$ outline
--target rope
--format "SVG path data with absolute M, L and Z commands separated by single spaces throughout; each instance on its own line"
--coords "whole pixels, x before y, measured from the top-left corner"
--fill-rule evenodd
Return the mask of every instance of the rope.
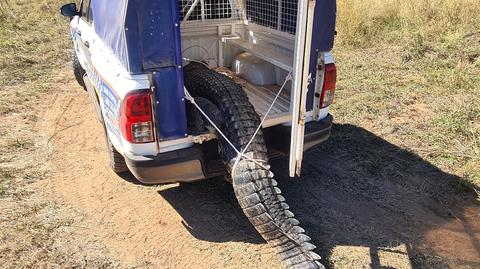
M 286 77 L 284 82 L 281 87 L 279 91 L 272 102 L 269 108 L 265 114 L 261 122 L 257 128 L 251 139 L 247 144 L 242 152 L 240 156 L 244 156 L 245 152 L 246 152 L 256 136 L 263 126 L 264 123 L 274 106 L 274 105 L 278 99 L 286 85 L 288 81 L 292 80 L 292 76 L 291 71 Z M 232 178 L 235 174 L 234 172 L 235 172 L 238 165 L 242 159 L 237 156 L 237 157 L 233 166 L 231 174 L 232 174 Z M 266 169 L 264 170 L 268 170 L 270 169 Z
M 220 129 L 201 108 L 185 87 L 184 88 L 185 99 L 191 102 L 201 113 L 209 122 L 216 130 L 227 142 L 233 150 L 237 153 L 237 157 L 234 159 L 235 161 L 231 172 L 232 178 L 235 176 L 235 172 L 237 168 L 239 163 L 244 160 L 253 162 L 269 172 L 269 168 L 263 163 L 267 163 L 267 161 L 259 159 L 255 159 L 245 155 L 249 147 L 263 126 L 263 124 L 271 111 L 286 85 L 288 81 L 293 80 L 291 71 L 286 77 L 284 82 L 261 121 L 255 132 L 250 140 L 242 151 L 238 150 L 228 138 L 224 134 Z M 289 234 L 282 229 L 276 222 L 274 218 L 267 212 L 267 216 L 271 219 L 273 224 L 288 238 L 292 241 L 299 247 L 303 250 L 303 246 L 294 238 Z M 303 251 L 304 254 L 309 257 L 312 261 L 316 261 L 309 251 Z
M 234 176 L 239 163 L 244 160 L 250 161 L 258 165 L 262 168 L 268 171 L 270 169 L 264 164 L 268 162 L 260 159 L 255 159 L 250 157 L 245 154 L 257 135 L 263 126 L 264 123 L 270 113 L 285 87 L 288 81 L 292 80 L 292 76 L 291 71 L 286 77 L 284 82 L 271 104 L 261 121 L 255 132 L 250 140 L 242 151 L 238 150 L 233 144 L 220 129 L 210 118 L 195 101 L 194 97 L 192 97 L 188 90 L 184 86 L 184 91 L 185 99 L 191 102 L 200 112 L 208 121 L 223 138 L 229 145 L 237 154 L 231 173 L 232 177 Z

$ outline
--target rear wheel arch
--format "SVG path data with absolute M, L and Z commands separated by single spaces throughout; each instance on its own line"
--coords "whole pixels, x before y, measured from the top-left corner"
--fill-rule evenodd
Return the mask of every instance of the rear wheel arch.
M 104 131 L 104 135 L 105 139 L 107 153 L 109 158 L 108 163 L 110 167 L 114 172 L 119 173 L 125 172 L 129 171 L 127 166 L 125 160 L 124 156 L 117 150 L 113 144 L 110 139 L 109 134 L 104 121 L 103 114 L 101 107 L 100 100 L 94 85 L 92 85 L 88 77 L 89 76 L 84 75 L 84 80 L 86 87 L 86 89 L 89 95 L 91 103 L 94 107 L 97 120 L 101 123 Z

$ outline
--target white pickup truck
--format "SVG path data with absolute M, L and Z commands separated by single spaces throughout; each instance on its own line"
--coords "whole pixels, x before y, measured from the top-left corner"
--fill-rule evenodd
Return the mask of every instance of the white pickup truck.
M 329 106 L 333 103 L 336 81 L 336 69 L 331 51 L 335 32 L 336 4 L 334 0 L 281 0 L 275 1 L 253 0 L 83 0 L 78 8 L 74 3 L 63 5 L 60 13 L 70 18 L 71 34 L 73 41 L 73 68 L 76 79 L 88 91 L 96 110 L 98 119 L 104 126 L 111 166 L 115 172 L 129 171 L 140 181 L 147 184 L 161 184 L 175 182 L 189 182 L 228 174 L 243 211 L 258 231 L 277 251 L 288 268 L 321 268 L 318 255 L 313 252 L 314 247 L 290 211 L 269 169 L 268 157 L 288 156 L 290 176 L 300 175 L 303 153 L 329 138 L 333 118 L 329 113 Z

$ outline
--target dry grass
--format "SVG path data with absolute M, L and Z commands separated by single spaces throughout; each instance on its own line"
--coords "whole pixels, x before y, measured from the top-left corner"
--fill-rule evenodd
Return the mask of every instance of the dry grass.
M 53 90 L 51 81 L 55 71 L 65 66 L 69 59 L 68 48 L 69 43 L 68 36 L 64 33 L 68 33 L 68 22 L 59 15 L 58 9 L 63 1 L 54 0 L 40 1 L 17 0 L 15 1 L 7 1 L 8 4 L 3 3 L 0 9 L 0 46 L 1 50 L 0 57 L 0 113 L 2 114 L 25 110 L 39 98 L 39 94 Z
M 480 19 L 478 16 L 478 10 L 480 10 L 480 2 L 476 0 L 427 0 L 409 1 L 387 0 L 370 0 L 366 1 L 358 0 L 338 0 L 338 29 L 340 33 L 340 43 L 345 44 L 355 44 L 353 45 L 376 43 L 380 40 L 386 41 L 390 40 L 395 41 L 402 37 L 410 40 L 412 36 L 416 31 L 429 36 L 442 35 L 447 32 L 479 32 Z
M 46 94 L 55 94 L 59 89 L 53 86 L 61 83 L 56 73 L 68 67 L 70 46 L 68 34 L 68 21 L 59 15 L 58 9 L 64 1 L 56 0 L 30 1 L 26 0 L 0 1 L 0 137 L 0 234 L 0 263 L 2 268 L 50 268 L 79 267 L 84 268 L 115 267 L 116 263 L 109 258 L 108 251 L 95 241 L 89 241 L 85 231 L 75 227 L 73 223 L 81 223 L 82 215 L 71 207 L 51 202 L 46 194 L 37 191 L 45 189 L 45 181 L 53 172 L 47 161 L 48 146 L 44 137 L 33 131 L 39 115 L 38 105 L 44 104 Z
M 412 151 L 448 172 L 464 178 L 466 183 L 480 188 L 480 20 L 478 13 L 480 2 L 475 0 L 425 0 L 417 1 L 371 0 L 367 1 L 349 0 L 339 0 L 337 50 L 335 51 L 340 69 L 339 88 L 334 114 L 340 122 L 357 124 L 365 127 L 396 144 Z

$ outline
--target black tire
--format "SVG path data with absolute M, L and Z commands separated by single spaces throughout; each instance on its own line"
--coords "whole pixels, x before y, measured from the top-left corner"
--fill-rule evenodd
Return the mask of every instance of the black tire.
M 111 169 L 116 173 L 121 173 L 129 171 L 129 170 L 126 164 L 125 159 L 115 148 L 111 142 L 108 136 L 106 129 L 104 125 L 104 131 L 107 149 L 108 158 L 108 163 Z
M 320 256 L 313 252 L 315 246 L 309 242 L 310 238 L 306 235 L 286 203 L 276 182 L 273 178 L 273 173 L 264 169 L 253 162 L 244 160 L 239 163 L 232 178 L 232 182 L 235 194 L 243 211 L 253 225 L 260 234 L 274 249 L 287 268 L 325 268 L 319 263 Z M 220 128 L 237 149 L 243 149 L 249 142 L 260 122 L 259 118 L 241 86 L 226 76 L 210 70 L 199 64 L 191 64 L 185 67 L 185 86 L 194 97 L 206 98 L 216 105 L 223 115 L 223 123 Z M 252 158 L 267 161 L 267 149 L 261 131 L 255 138 L 246 154 Z M 220 153 L 226 165 L 228 171 L 231 171 L 237 153 L 230 147 L 224 139 L 219 139 Z
M 83 78 L 86 73 L 86 72 L 81 65 L 78 58 L 75 48 L 73 48 L 72 51 L 72 67 L 75 78 L 78 84 L 81 86 L 86 90 L 85 82 L 84 82 Z

